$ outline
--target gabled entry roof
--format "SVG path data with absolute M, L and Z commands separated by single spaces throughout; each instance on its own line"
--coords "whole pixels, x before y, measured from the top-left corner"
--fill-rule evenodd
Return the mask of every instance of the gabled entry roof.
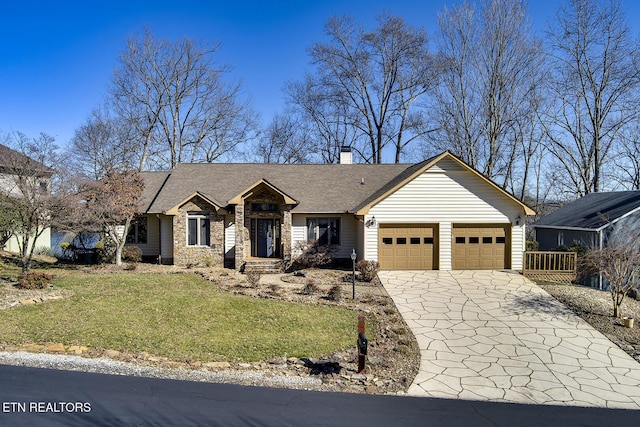
M 244 190 L 228 201 L 228 204 L 235 205 L 240 204 L 247 198 L 254 194 L 257 189 L 264 186 L 270 189 L 270 190 L 283 197 L 285 204 L 292 205 L 296 205 L 299 203 L 295 200 L 264 179 L 261 179 L 256 182 Z
M 201 198 L 201 199 L 212 206 L 217 210 L 223 211 L 221 213 L 225 214 L 224 207 L 223 209 L 224 204 L 220 203 L 209 197 L 201 193 L 196 191 L 181 201 L 173 207 L 165 212 L 168 215 L 175 215 L 178 213 L 178 209 L 183 205 L 193 199 L 197 197 Z

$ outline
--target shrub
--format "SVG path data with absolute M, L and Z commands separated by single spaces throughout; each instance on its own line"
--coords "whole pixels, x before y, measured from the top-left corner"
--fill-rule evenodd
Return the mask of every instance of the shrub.
M 360 260 L 356 265 L 357 270 L 359 271 L 363 280 L 367 282 L 371 282 L 375 278 L 379 268 L 379 263 L 376 261 L 364 260 Z
M 39 272 L 33 272 L 22 275 L 18 281 L 18 287 L 31 290 L 36 289 L 45 289 L 50 283 L 52 279 L 52 276 L 48 274 Z
M 72 247 L 70 242 L 69 242 L 64 241 L 60 243 L 60 248 L 64 257 L 66 258 L 70 258 L 68 251 L 72 251 L 71 250 Z
M 115 244 L 109 236 L 105 235 L 102 240 L 97 242 L 94 248 L 96 252 L 97 258 L 98 263 L 110 263 L 114 261 L 115 257 Z
M 280 285 L 273 283 L 275 284 L 270 284 L 269 287 L 270 293 L 273 295 L 279 295 L 281 289 Z
M 258 285 L 260 281 L 262 275 L 258 272 L 254 271 L 249 271 L 251 272 L 246 273 L 246 277 L 247 281 L 251 287 L 255 288 L 259 286 Z
M 336 285 L 337 286 L 333 286 L 328 292 L 327 296 L 329 300 L 336 301 L 340 301 L 341 299 L 341 287 Z
M 218 262 L 211 256 L 207 256 L 202 256 L 200 259 L 201 262 L 204 266 L 209 268 L 217 266 Z
M 320 291 L 320 288 L 316 285 L 314 280 L 308 280 L 304 287 L 302 289 L 300 293 L 304 295 L 311 295 L 316 293 Z
M 122 254 L 121 256 L 122 260 L 130 262 L 135 263 L 141 262 L 142 258 L 142 251 L 139 247 L 135 246 L 125 246 L 122 250 Z
M 317 240 L 305 241 L 297 242 L 294 248 L 294 252 L 300 254 L 294 258 L 292 265 L 292 269 L 297 270 L 305 268 L 312 268 L 325 266 L 331 263 L 334 259 L 334 255 L 337 250 L 337 247 L 329 245 L 320 245 Z

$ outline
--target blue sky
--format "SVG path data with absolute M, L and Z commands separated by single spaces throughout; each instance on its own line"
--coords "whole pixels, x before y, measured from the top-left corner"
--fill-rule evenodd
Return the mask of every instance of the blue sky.
M 5 0 L 0 12 L 0 132 L 22 131 L 30 136 L 45 132 L 55 137 L 59 146 L 64 146 L 103 98 L 119 52 L 124 49 L 127 38 L 149 26 L 157 37 L 173 39 L 187 36 L 200 40 L 221 42 L 217 62 L 233 66 L 232 78 L 243 80 L 245 90 L 265 124 L 283 107 L 282 86 L 289 80 L 301 78 L 310 65 L 306 50 L 312 43 L 324 40 L 323 26 L 329 16 L 345 14 L 353 16 L 362 25 L 370 25 L 381 10 L 402 16 L 411 24 L 424 26 L 430 35 L 435 32 L 438 13 L 444 4 L 454 4 L 459 2 L 439 0 L 381 0 L 219 1 L 112 0 L 108 1 L 53 1 Z M 552 0 L 529 0 L 529 11 L 535 28 L 542 28 L 555 12 L 556 2 Z M 640 6 L 627 0 L 628 22 L 634 26 L 640 16 Z

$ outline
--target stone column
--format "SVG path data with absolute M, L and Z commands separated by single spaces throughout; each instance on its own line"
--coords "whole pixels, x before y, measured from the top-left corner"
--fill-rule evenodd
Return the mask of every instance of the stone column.
M 283 213 L 283 222 L 281 228 L 281 239 L 283 246 L 283 252 L 282 254 L 284 266 L 287 268 L 291 262 L 292 256 L 292 221 L 291 206 L 285 206 Z
M 244 204 L 239 204 L 235 206 L 235 269 L 240 270 L 244 263 L 245 259 L 244 251 L 245 243 L 245 236 L 244 213 Z

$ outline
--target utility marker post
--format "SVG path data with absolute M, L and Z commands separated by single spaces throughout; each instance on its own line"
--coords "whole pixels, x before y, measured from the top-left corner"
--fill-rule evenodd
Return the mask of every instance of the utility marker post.
M 358 349 L 358 374 L 364 374 L 366 368 L 365 364 L 366 358 L 367 353 L 368 341 L 365 335 L 365 315 L 358 315 L 358 339 L 357 343 Z

